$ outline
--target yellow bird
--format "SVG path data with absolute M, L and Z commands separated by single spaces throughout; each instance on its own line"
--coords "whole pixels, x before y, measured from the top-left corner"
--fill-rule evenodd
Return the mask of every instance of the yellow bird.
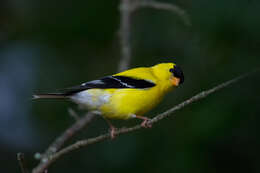
M 172 63 L 161 63 L 150 67 L 140 67 L 131 69 L 109 76 L 104 77 L 100 79 L 87 82 L 77 86 L 66 89 L 62 92 L 56 93 L 39 94 L 33 95 L 33 99 L 48 98 L 62 98 L 69 99 L 82 107 L 101 115 L 106 119 L 111 129 L 111 137 L 114 138 L 115 128 L 107 119 L 127 119 L 134 118 L 143 119 L 142 126 L 145 127 L 150 127 L 149 123 L 149 118 L 141 116 L 157 105 L 168 92 L 184 82 L 184 76 L 181 68 Z

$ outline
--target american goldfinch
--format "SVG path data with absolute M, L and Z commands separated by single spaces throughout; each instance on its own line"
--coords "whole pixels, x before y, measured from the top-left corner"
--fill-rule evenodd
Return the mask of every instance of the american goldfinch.
M 104 77 L 97 80 L 90 81 L 77 86 L 66 89 L 62 92 L 56 93 L 39 94 L 33 95 L 33 99 L 48 98 L 57 98 L 68 99 L 78 104 L 82 107 L 101 115 L 107 120 L 111 130 L 110 132 L 113 139 L 115 131 L 114 126 L 106 119 L 123 119 L 138 118 L 144 121 L 140 124 L 144 127 L 150 127 L 149 118 L 142 116 L 142 115 L 150 110 L 160 102 L 165 94 L 184 82 L 184 76 L 181 68 L 172 63 L 162 63 L 149 67 L 140 67 L 131 69 L 109 76 Z

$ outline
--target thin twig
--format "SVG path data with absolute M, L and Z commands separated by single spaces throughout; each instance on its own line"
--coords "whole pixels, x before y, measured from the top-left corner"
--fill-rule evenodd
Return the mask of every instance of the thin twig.
M 20 167 L 22 173 L 29 173 L 25 163 L 25 160 L 24 153 L 17 153 L 17 159 L 19 163 Z
M 69 115 L 77 121 L 81 118 L 77 115 L 77 114 L 72 108 L 68 108 L 68 111 Z
M 195 102 L 206 97 L 211 94 L 236 82 L 240 80 L 253 73 L 254 72 L 252 72 L 240 76 L 228 81 L 216 86 L 211 89 L 204 91 L 203 91 L 196 95 L 179 104 L 168 110 L 154 117 L 149 123 L 153 124 L 171 115 L 178 110 L 179 110 L 190 104 Z M 106 133 L 96 137 L 90 138 L 85 140 L 81 140 L 69 146 L 64 148 L 58 152 L 53 154 L 49 156 L 48 160 L 44 163 L 36 167 L 33 171 L 33 173 L 41 173 L 58 159 L 62 156 L 80 148 L 103 141 L 110 138 L 110 133 Z M 132 127 L 126 128 L 121 128 L 116 131 L 115 134 L 117 137 L 121 134 L 129 133 L 130 132 L 135 131 L 142 128 L 141 125 L 137 125 Z
M 184 22 L 187 26 L 190 26 L 191 24 L 190 20 L 185 10 L 176 5 L 167 3 L 160 2 L 149 0 L 121 0 L 119 7 L 120 13 L 120 21 L 119 34 L 121 49 L 121 57 L 118 68 L 118 71 L 122 71 L 127 69 L 129 67 L 132 54 L 131 47 L 131 39 L 130 41 L 131 33 L 131 25 L 132 19 L 131 17 L 133 12 L 141 8 L 152 8 L 160 10 L 166 10 L 177 14 Z
M 136 10 L 140 8 L 152 8 L 160 10 L 166 10 L 175 13 L 184 21 L 185 25 L 190 26 L 191 24 L 191 22 L 188 15 L 187 15 L 186 11 L 179 7 L 179 6 L 172 4 L 161 2 L 159 2 L 151 0 L 143 0 L 139 1 L 135 1 L 132 8 L 134 10 Z
M 77 134 L 77 132 L 81 130 L 85 127 L 92 121 L 95 116 L 96 115 L 90 112 L 78 120 L 69 128 L 51 144 L 45 152 L 38 158 L 40 158 L 42 163 L 46 162 L 48 156 L 56 152 L 61 149 L 61 148 L 64 144 L 67 141 L 76 134 Z
M 130 27 L 131 21 L 131 14 L 132 10 L 131 8 L 132 0 L 121 0 L 119 7 L 120 13 L 120 24 L 119 33 L 121 48 L 121 59 L 119 63 L 118 70 L 118 71 L 122 71 L 127 69 L 129 67 L 131 56 L 131 52 L 130 35 L 131 31 Z

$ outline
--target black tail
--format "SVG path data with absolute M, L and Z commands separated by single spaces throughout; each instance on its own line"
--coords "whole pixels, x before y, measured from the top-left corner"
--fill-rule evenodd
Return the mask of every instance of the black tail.
M 38 99 L 63 99 L 67 98 L 67 94 L 61 93 L 48 93 L 44 94 L 36 94 L 32 96 L 32 98 L 33 100 Z

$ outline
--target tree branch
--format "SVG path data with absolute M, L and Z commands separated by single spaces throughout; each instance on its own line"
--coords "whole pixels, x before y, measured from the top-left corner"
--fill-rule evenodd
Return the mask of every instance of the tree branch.
M 131 20 L 132 4 L 132 0 L 121 0 L 119 7 L 120 13 L 120 24 L 119 33 L 121 48 L 121 59 L 119 63 L 118 70 L 118 71 L 122 71 L 127 69 L 129 67 L 131 56 L 130 34 L 131 33 L 130 28 Z
M 141 8 L 152 8 L 160 10 L 166 10 L 177 14 L 184 22 L 187 26 L 190 26 L 191 24 L 190 20 L 185 10 L 184 10 L 176 5 L 160 2 L 149 0 L 121 0 L 119 7 L 120 15 L 120 19 L 119 36 L 121 48 L 121 57 L 118 68 L 118 71 L 122 71 L 127 69 L 129 67 L 132 54 L 130 41 L 131 33 L 131 17 L 133 12 Z
M 86 114 L 86 115 L 81 118 L 80 118 L 69 128 L 60 136 L 56 138 L 56 139 L 48 148 L 45 152 L 41 155 L 37 153 L 36 152 L 36 156 L 35 154 L 36 159 L 41 159 L 42 164 L 43 163 L 46 162 L 46 161 L 51 154 L 55 153 L 59 150 L 61 149 L 61 148 L 64 144 L 67 141 L 71 138 L 90 123 L 94 118 L 95 116 L 96 115 L 90 112 Z M 41 156 L 38 156 L 39 155 Z
M 17 153 L 17 159 L 19 163 L 20 168 L 22 173 L 29 173 L 25 163 L 25 158 L 23 153 Z
M 186 12 L 186 11 L 179 7 L 179 6 L 172 4 L 160 2 L 155 1 L 151 0 L 143 0 L 139 1 L 135 1 L 132 8 L 134 10 L 136 10 L 140 8 L 152 8 L 160 10 L 166 10 L 175 13 L 184 21 L 185 25 L 190 26 L 191 26 L 191 23 L 189 17 Z
M 171 115 L 178 110 L 179 110 L 190 104 L 195 102 L 206 97 L 211 94 L 236 82 L 242 79 L 255 72 L 248 73 L 240 76 L 228 81 L 214 87 L 208 90 L 200 92 L 200 93 L 175 106 L 172 108 L 154 117 L 149 123 L 153 124 Z M 69 146 L 64 148 L 56 153 L 50 155 L 46 161 L 38 166 L 33 170 L 33 173 L 41 173 L 62 156 L 80 148 L 90 146 L 88 145 L 94 144 L 98 142 L 100 142 L 110 138 L 110 134 L 106 133 L 96 137 L 91 138 L 84 140 L 77 141 L 77 142 Z M 132 127 L 126 128 L 122 128 L 118 129 L 115 133 L 116 136 L 134 131 L 135 131 L 142 128 L 141 125 L 137 125 Z
M 77 121 L 81 118 L 78 116 L 78 115 L 73 109 L 69 108 L 68 107 L 68 111 L 69 115 Z

